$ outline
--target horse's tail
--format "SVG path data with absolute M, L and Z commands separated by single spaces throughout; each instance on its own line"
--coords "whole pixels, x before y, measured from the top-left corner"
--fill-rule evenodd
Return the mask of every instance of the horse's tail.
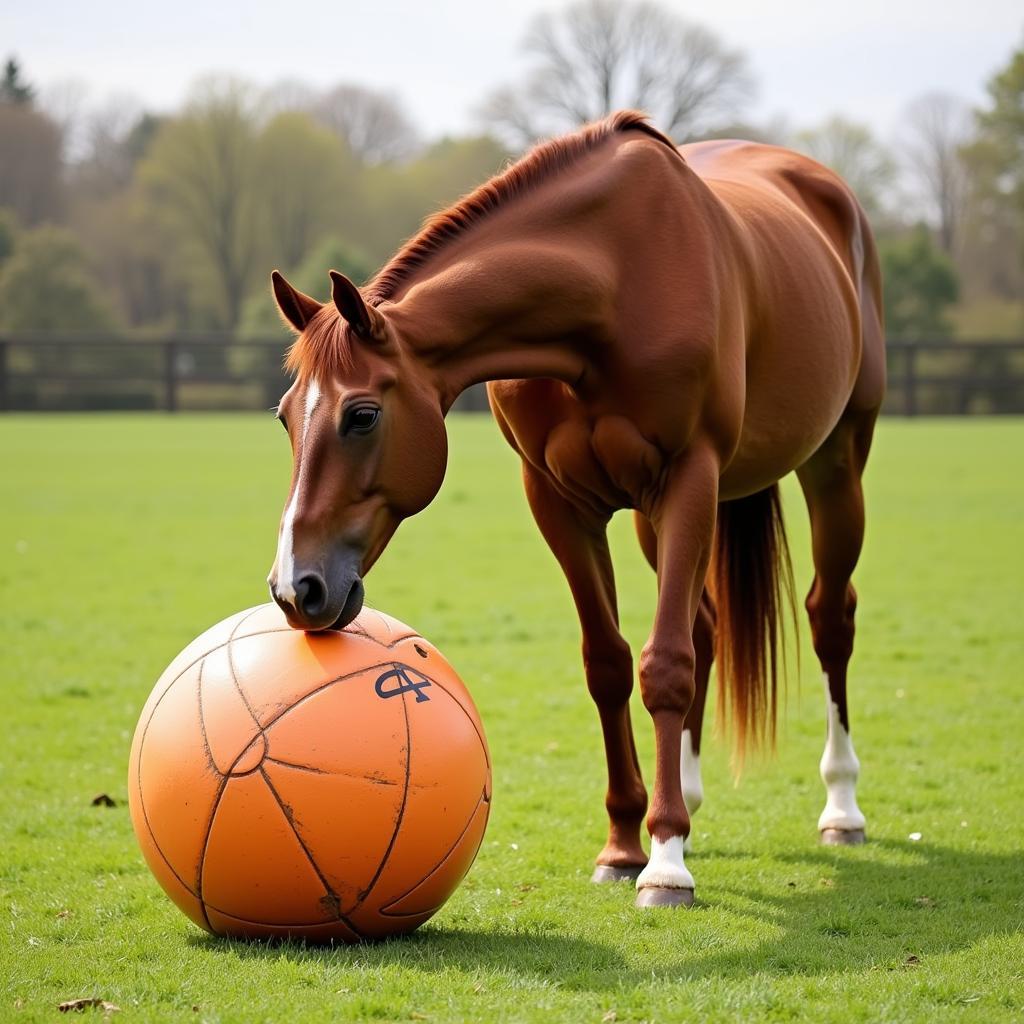
M 762 746 L 766 738 L 772 750 L 775 746 L 779 656 L 785 613 L 795 615 L 793 577 L 778 485 L 740 499 L 719 504 L 715 548 L 710 574 L 717 610 L 716 657 L 718 680 L 718 723 L 731 719 L 734 733 L 734 769 L 740 771 L 746 749 Z

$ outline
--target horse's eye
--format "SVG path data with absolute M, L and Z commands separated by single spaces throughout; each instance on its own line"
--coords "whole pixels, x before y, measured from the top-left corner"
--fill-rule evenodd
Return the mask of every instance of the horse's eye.
M 288 431 L 288 426 L 284 415 L 279 413 L 277 417 L 278 420 L 282 425 L 286 432 Z
M 342 434 L 355 433 L 362 434 L 369 433 L 377 425 L 382 411 L 376 406 L 363 405 L 351 408 L 345 413 L 342 430 Z

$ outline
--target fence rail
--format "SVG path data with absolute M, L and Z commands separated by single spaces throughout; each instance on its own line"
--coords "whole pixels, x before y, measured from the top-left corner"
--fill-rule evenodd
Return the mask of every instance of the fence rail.
M 0 411 L 68 411 L 120 409 L 179 410 L 248 410 L 272 408 L 289 383 L 280 365 L 285 343 L 280 337 L 242 340 L 219 334 L 182 334 L 158 338 L 130 338 L 102 335 L 0 334 Z M 889 384 L 884 413 L 904 415 L 1024 414 L 1024 341 L 902 340 L 888 343 Z M 486 397 L 479 386 L 463 395 L 457 406 L 466 410 L 486 409 Z

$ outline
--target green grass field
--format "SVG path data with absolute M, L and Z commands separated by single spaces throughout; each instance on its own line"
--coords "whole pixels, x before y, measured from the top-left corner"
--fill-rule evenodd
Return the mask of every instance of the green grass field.
M 52 1021 L 60 1001 L 95 995 L 121 1006 L 117 1021 L 293 1021 L 992 1021 L 1024 1019 L 1024 421 L 882 422 L 868 473 L 868 542 L 856 580 L 861 600 L 850 700 L 870 842 L 856 850 L 817 847 L 816 822 L 825 797 L 816 773 L 824 732 L 821 685 L 805 635 L 802 680 L 792 679 L 777 759 L 754 760 L 734 787 L 725 742 L 708 740 L 704 761 L 705 805 L 695 819 L 697 904 L 690 912 L 635 911 L 629 887 L 592 887 L 587 878 L 605 833 L 603 760 L 598 723 L 582 682 L 576 620 L 561 575 L 536 532 L 521 495 L 516 462 L 487 418 L 453 420 L 449 477 L 435 505 L 403 527 L 368 581 L 368 602 L 414 624 L 446 652 L 472 689 L 488 731 L 495 772 L 493 816 L 475 867 L 447 907 L 413 937 L 374 946 L 324 949 L 225 942 L 200 933 L 170 904 L 146 869 L 133 837 L 125 799 L 129 741 L 142 704 L 165 663 L 200 630 L 239 608 L 262 602 L 290 465 L 284 437 L 270 417 L 125 416 L 0 419 L 0 595 L 4 729 L 0 752 L 1 1021 Z M 624 515 L 613 522 L 625 627 L 637 652 L 650 625 L 655 587 Z M 787 480 L 786 503 L 799 588 L 809 584 L 807 528 L 799 495 Z M 634 719 L 648 781 L 653 757 L 649 720 L 635 695 Z M 100 791 L 116 798 L 114 809 L 90 805 Z

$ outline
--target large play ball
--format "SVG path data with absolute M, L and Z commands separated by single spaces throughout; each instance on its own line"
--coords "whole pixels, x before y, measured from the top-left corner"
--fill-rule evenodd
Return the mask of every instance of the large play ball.
M 142 713 L 131 751 L 129 787 L 132 822 L 149 867 L 172 900 L 198 925 L 220 935 L 350 942 L 411 931 L 442 907 L 471 866 L 483 838 L 492 793 L 489 755 L 480 718 L 464 685 L 438 650 L 413 630 L 387 615 L 367 608 L 345 630 L 308 634 L 290 628 L 277 606 L 268 604 L 238 613 L 205 632 L 178 655 L 159 680 Z

